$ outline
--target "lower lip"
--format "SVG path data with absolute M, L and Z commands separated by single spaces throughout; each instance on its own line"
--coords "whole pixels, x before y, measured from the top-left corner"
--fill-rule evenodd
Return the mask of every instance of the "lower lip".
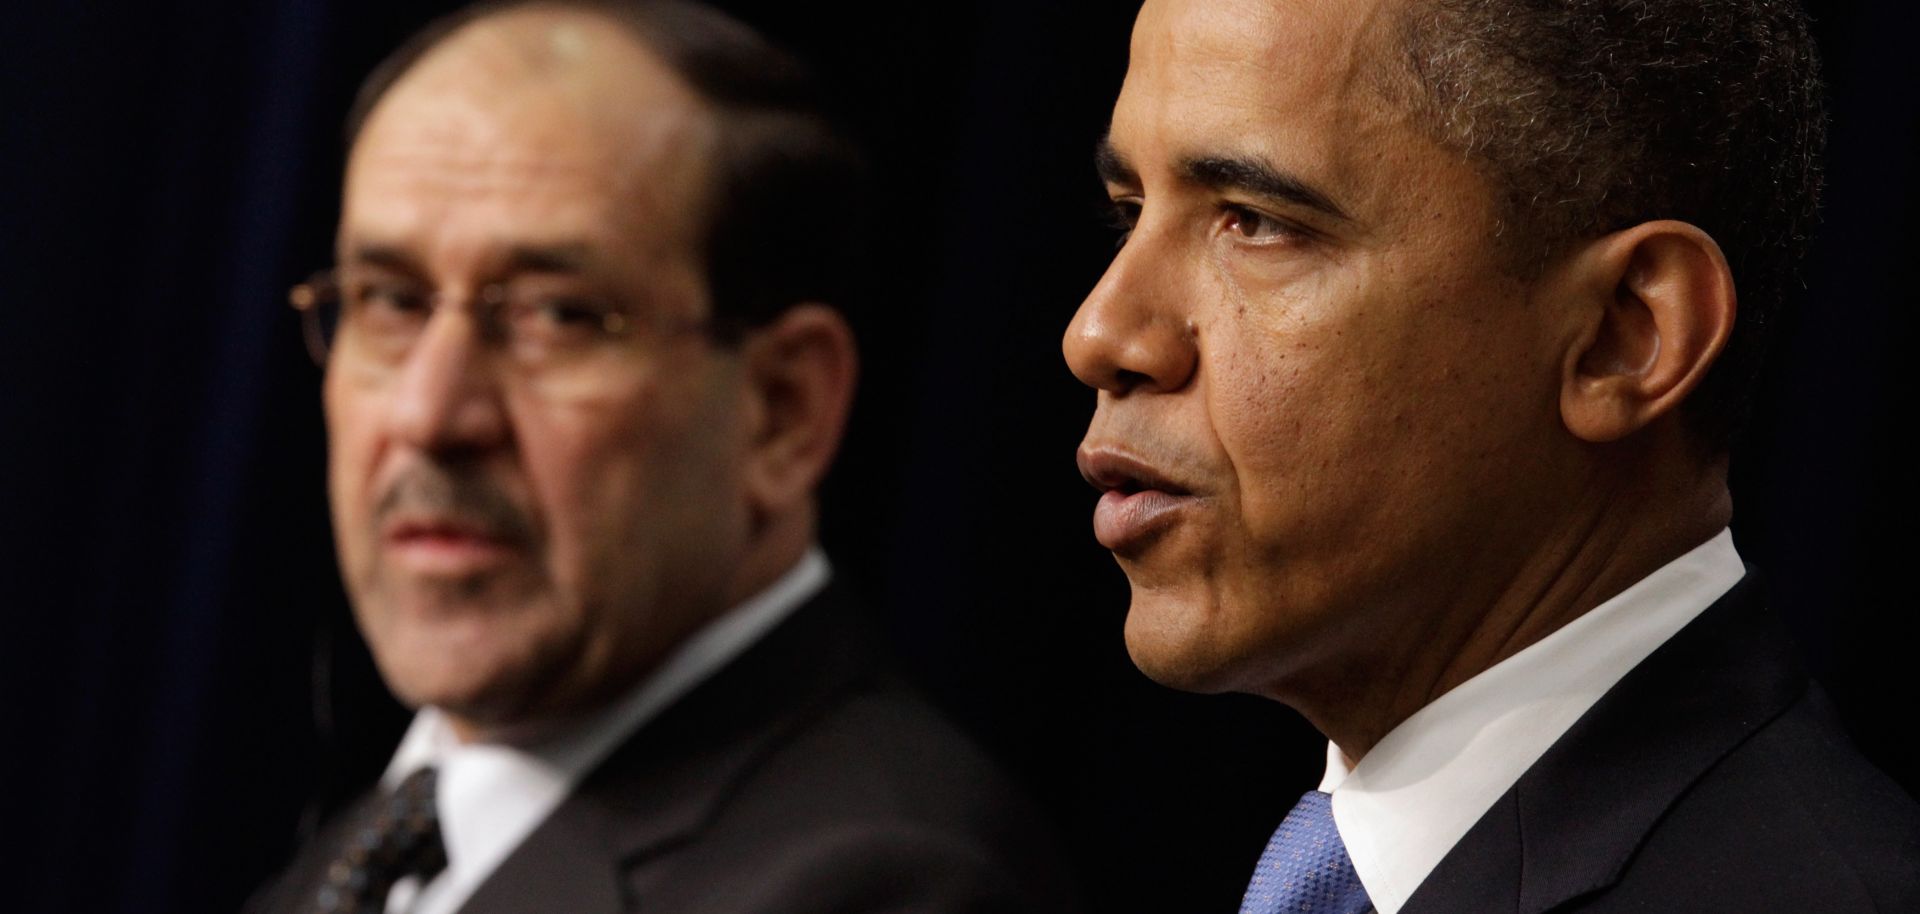
M 1096 538 L 1103 546 L 1117 553 L 1140 549 L 1175 523 L 1179 512 L 1193 502 L 1193 496 L 1174 494 L 1159 490 L 1145 490 L 1129 493 L 1109 489 L 1100 499 L 1095 508 L 1093 519 Z
M 439 576 L 468 575 L 493 569 L 509 561 L 515 552 L 511 546 L 500 541 L 478 537 L 441 535 L 421 535 L 390 539 L 387 544 L 389 553 L 395 558 L 400 566 L 416 573 Z

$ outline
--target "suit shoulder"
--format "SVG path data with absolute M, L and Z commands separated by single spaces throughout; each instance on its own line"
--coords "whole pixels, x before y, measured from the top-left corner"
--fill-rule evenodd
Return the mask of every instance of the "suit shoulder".
M 1817 846 L 1832 865 L 1851 874 L 1880 911 L 1920 911 L 1920 805 L 1897 784 L 1858 753 L 1822 689 L 1814 685 L 1797 704 L 1753 737 L 1736 763 L 1750 757 L 1755 768 L 1764 765 L 1782 799 L 1780 805 L 1803 830 L 1806 843 Z
M 1660 821 L 1630 868 L 1626 882 L 1661 888 L 1669 902 L 1682 884 L 1702 891 L 1703 910 L 1778 911 L 1798 910 L 1897 912 L 1920 910 L 1920 805 L 1856 752 L 1821 691 L 1815 687 L 1708 770 Z
M 1022 794 L 970 739 L 913 690 L 887 676 L 876 676 L 845 691 L 774 745 L 729 790 L 697 847 L 688 848 L 687 868 L 726 868 L 720 858 L 753 859 L 757 883 L 752 894 L 769 899 L 769 910 L 791 910 L 796 898 L 816 899 L 826 910 L 1033 911 L 1073 910 L 1072 892 L 1060 879 L 1064 871 L 1052 835 Z M 728 911 L 747 900 L 736 886 L 728 888 Z
M 1013 832 L 1037 831 L 1037 818 L 1022 794 L 973 741 L 914 691 L 891 678 L 879 677 L 847 692 L 767 754 L 727 805 L 749 808 L 764 802 L 778 802 L 797 821 L 846 823 L 858 821 L 894 828 L 931 829 L 998 842 Z

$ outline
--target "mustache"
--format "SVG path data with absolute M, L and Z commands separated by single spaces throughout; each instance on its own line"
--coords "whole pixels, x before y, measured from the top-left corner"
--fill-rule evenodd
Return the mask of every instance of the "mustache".
M 423 515 L 448 519 L 485 530 L 490 535 L 514 543 L 530 543 L 535 540 L 537 528 L 531 517 L 502 490 L 482 476 L 431 464 L 416 464 L 393 479 L 376 503 L 373 520 L 376 527 L 382 526 L 396 515 Z

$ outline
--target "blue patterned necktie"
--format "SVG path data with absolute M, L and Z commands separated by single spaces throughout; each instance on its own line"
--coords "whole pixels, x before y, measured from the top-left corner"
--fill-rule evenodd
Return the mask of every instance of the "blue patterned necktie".
M 1239 914 L 1363 914 L 1373 907 L 1358 877 L 1333 819 L 1330 794 L 1312 790 L 1304 795 L 1270 838 L 1243 897 Z

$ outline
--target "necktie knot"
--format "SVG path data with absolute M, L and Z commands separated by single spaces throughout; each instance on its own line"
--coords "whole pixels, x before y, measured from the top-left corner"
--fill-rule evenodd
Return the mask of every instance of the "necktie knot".
M 1240 914 L 1364 914 L 1372 907 L 1340 836 L 1332 814 L 1331 795 L 1311 790 L 1296 804 L 1270 838 L 1249 883 L 1240 908 Z
M 447 860 L 441 838 L 435 802 L 436 771 L 430 767 L 415 771 L 349 832 L 343 849 L 327 870 L 317 896 L 317 910 L 323 914 L 379 914 L 385 910 L 387 895 L 395 883 L 408 876 L 430 878 L 446 867 Z

